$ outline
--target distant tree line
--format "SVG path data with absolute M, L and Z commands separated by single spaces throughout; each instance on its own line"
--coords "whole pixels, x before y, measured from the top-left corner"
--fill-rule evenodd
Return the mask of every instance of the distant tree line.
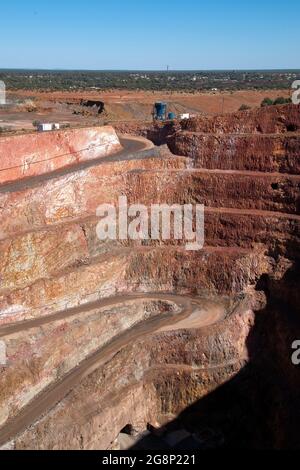
M 251 89 L 255 90 L 266 89 L 290 89 L 293 81 L 300 78 L 300 71 L 191 71 L 171 71 L 157 72 L 153 71 L 147 72 L 135 71 L 72 71 L 6 70 L 0 70 L 0 79 L 5 82 L 8 89 L 13 90 L 21 89 L 47 91 L 79 91 L 88 89 L 97 91 L 119 89 L 153 91 L 177 91 L 192 92 L 213 90 L 232 91 L 240 89 Z

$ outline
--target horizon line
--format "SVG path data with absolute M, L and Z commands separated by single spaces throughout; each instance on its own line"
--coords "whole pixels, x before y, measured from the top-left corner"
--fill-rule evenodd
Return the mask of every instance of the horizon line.
M 157 72 L 161 73 L 182 72 L 286 72 L 300 72 L 300 68 L 251 68 L 247 69 L 241 68 L 209 69 L 168 69 L 170 70 L 162 69 L 140 69 L 136 68 L 124 69 L 90 69 L 86 68 L 82 69 L 78 68 L 35 68 L 30 67 L 26 68 L 0 68 L 0 72 L 7 71 L 34 71 L 57 72 L 123 72 L 127 73 L 132 72 Z

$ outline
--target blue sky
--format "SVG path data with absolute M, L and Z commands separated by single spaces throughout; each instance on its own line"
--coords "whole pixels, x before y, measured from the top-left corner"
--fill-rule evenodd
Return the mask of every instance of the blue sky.
M 239 69 L 300 68 L 300 26 L 300 0 L 290 0 L 283 1 L 273 0 L 121 0 L 49 1 L 37 0 L 11 1 L 1 2 L 0 15 L 0 68 L 54 68 L 77 69 L 142 69 L 153 70 L 164 69 L 169 64 L 172 69 Z

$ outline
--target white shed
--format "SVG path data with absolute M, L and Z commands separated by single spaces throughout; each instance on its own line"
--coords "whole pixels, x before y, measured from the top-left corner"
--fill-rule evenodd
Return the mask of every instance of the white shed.
M 60 125 L 57 123 L 40 123 L 38 126 L 38 131 L 41 132 L 56 130 L 58 130 L 60 129 Z
M 186 120 L 190 118 L 190 114 L 189 113 L 186 113 L 182 114 L 179 116 L 181 120 Z

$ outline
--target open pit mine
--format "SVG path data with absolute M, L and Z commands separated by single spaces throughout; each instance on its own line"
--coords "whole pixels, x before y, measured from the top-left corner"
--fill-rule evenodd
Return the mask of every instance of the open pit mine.
M 0 368 L 0 449 L 85 449 L 148 449 L 300 448 L 300 375 L 293 346 L 300 339 L 299 298 L 300 146 L 300 106 L 285 105 L 208 118 L 200 117 L 181 122 L 161 124 L 118 124 L 115 129 L 109 126 L 36 133 L 0 138 L 0 338 L 2 363 Z M 121 195 L 126 195 L 130 204 L 205 204 L 205 245 L 202 250 L 188 251 L 180 240 L 101 241 L 97 236 L 97 208 L 102 204 L 117 204 Z

